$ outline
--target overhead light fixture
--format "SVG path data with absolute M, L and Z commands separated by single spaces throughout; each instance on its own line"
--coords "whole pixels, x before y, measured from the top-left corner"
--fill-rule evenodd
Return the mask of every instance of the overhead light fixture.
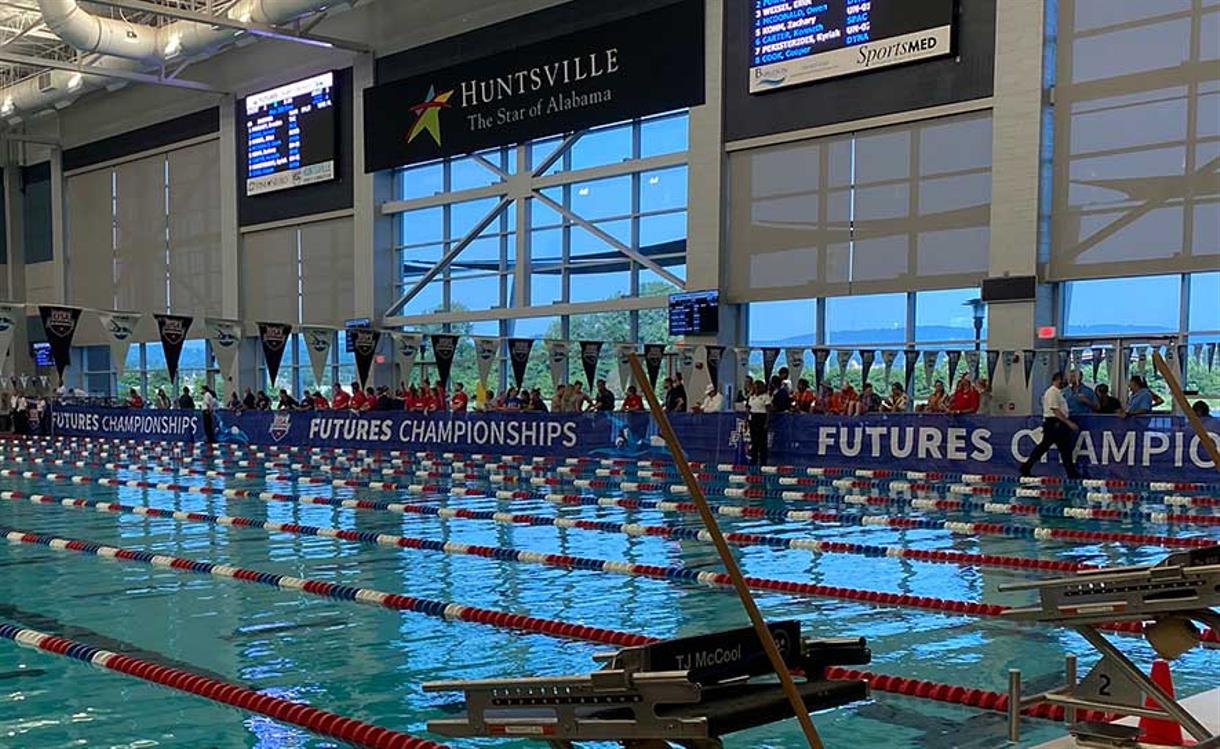
M 181 36 L 175 33 L 176 34 L 172 34 L 165 46 L 164 53 L 165 59 L 171 59 L 179 55 L 182 49 Z
M 0 106 L 0 116 L 6 116 L 6 117 L 14 112 L 15 108 L 12 96 L 8 94 Z
M 81 73 L 77 72 L 72 74 L 69 78 L 67 84 L 67 89 L 70 91 L 76 91 L 83 85 L 83 77 Z

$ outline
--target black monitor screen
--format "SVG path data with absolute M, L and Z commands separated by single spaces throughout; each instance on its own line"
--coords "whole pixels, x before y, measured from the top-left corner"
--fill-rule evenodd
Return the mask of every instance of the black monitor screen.
M 955 0 L 754 0 L 750 92 L 757 93 L 952 54 Z
M 673 336 L 698 335 L 716 335 L 719 331 L 719 291 L 712 290 L 677 294 L 669 296 L 669 333 Z
M 245 101 L 245 125 L 247 133 L 247 168 L 246 195 L 250 196 L 336 179 L 336 120 L 334 104 L 334 72 L 325 74 L 248 96 Z

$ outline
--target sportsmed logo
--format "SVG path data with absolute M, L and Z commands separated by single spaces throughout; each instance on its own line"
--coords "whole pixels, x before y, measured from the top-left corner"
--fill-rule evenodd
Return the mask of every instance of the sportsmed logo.
M 274 417 L 269 429 L 270 436 L 277 442 L 281 441 L 288 435 L 291 425 L 291 414 L 287 413 L 277 413 Z
M 435 86 L 430 86 L 428 93 L 424 101 L 409 108 L 416 115 L 416 119 L 407 136 L 407 142 L 411 143 L 423 132 L 428 131 L 437 146 L 441 146 L 441 138 L 439 114 L 440 109 L 450 107 L 449 101 L 454 93 L 454 89 L 438 94 L 436 93 Z
M 856 64 L 864 68 L 869 68 L 879 64 L 892 64 L 908 58 L 924 57 L 935 52 L 938 46 L 938 40 L 935 35 L 929 35 L 916 39 L 903 40 L 881 46 L 867 45 L 861 46 L 858 50 Z

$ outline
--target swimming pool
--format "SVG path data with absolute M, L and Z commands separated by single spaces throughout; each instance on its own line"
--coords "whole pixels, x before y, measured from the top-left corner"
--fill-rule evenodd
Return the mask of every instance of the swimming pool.
M 429 680 L 585 673 L 604 645 L 394 610 L 235 580 L 25 544 L 0 545 L 0 620 L 199 673 L 423 737 L 427 720 L 450 715 L 456 695 L 424 694 L 419 685 Z M 253 466 L 217 465 L 199 455 L 175 465 L 143 448 L 79 443 L 3 445 L 0 466 L 35 474 L 0 476 L 1 490 L 430 540 L 707 571 L 720 570 L 710 544 L 657 536 L 483 519 L 479 514 L 494 510 L 540 517 L 698 529 L 698 517 L 688 512 L 565 503 L 548 494 L 672 501 L 671 492 L 575 487 L 573 479 L 597 480 L 594 464 L 560 475 L 554 470 L 493 469 L 515 483 L 489 483 L 486 470 L 462 484 L 476 491 L 473 496 L 451 496 L 447 478 L 382 475 L 383 468 L 411 474 L 425 459 L 354 458 L 367 472 L 352 474 L 332 457 L 248 460 Z M 0 502 L 0 527 L 348 585 L 667 638 L 741 625 L 746 620 L 731 590 L 720 586 L 358 542 L 296 533 L 15 500 Z M 337 742 L 181 693 L 0 641 L 0 747 L 327 747 Z M 1004 691 L 1009 667 L 1020 667 L 1032 690 L 1055 685 L 1065 651 L 1079 653 L 1085 669 L 1094 660 L 1084 642 L 1071 633 L 996 619 L 856 600 L 761 590 L 755 595 L 768 618 L 798 618 L 813 636 L 867 636 L 874 655 L 870 671 Z M 776 476 L 766 478 L 767 499 L 722 497 L 732 471 L 723 471 L 711 491 L 722 504 L 765 508 L 762 517 L 721 516 L 725 530 L 778 539 L 812 539 L 897 548 L 1111 565 L 1154 562 L 1168 553 L 1161 545 L 1051 540 L 920 528 L 793 522 L 781 514 L 810 505 L 780 499 Z M 762 578 L 1001 605 L 1024 603 L 1029 593 L 998 594 L 996 585 L 1052 573 L 981 564 L 931 562 L 889 555 L 822 553 L 751 544 L 735 547 L 745 573 Z M 1005 718 L 999 713 L 878 692 L 872 701 L 816 716 L 816 724 L 829 746 L 990 747 L 1003 744 Z M 818 486 L 829 508 L 855 513 L 996 522 L 1009 527 L 1059 527 L 1220 538 L 1217 525 L 1180 526 L 972 512 L 966 515 L 904 505 L 842 504 L 828 495 L 889 496 L 899 491 L 834 486 L 829 479 Z M 1175 684 L 1182 695 L 1216 687 L 1220 651 L 1197 649 L 1174 663 Z M 804 747 L 793 721 L 729 737 L 731 747 Z M 1059 725 L 1031 718 L 1023 724 L 1025 744 L 1033 745 L 1063 733 Z M 473 511 L 465 518 L 387 511 L 388 502 Z M 289 499 L 266 500 L 186 490 L 192 487 L 274 492 Z M 116 467 L 22 465 L 17 458 L 96 460 Z M 369 479 L 429 485 L 423 492 L 363 488 Z M 376 501 L 363 510 L 294 501 L 295 497 L 325 501 L 364 498 Z M 98 485 L 105 478 L 177 485 L 178 489 Z M 1124 637 L 1124 647 L 1146 666 L 1153 654 L 1143 642 Z M 356 486 L 306 483 L 296 479 L 349 477 Z M 507 488 L 531 498 L 497 499 L 490 493 Z M 529 483 L 543 475 L 561 479 L 557 487 Z M 160 462 L 156 473 L 121 467 Z M 1188 512 L 1209 518 L 1215 507 L 1191 507 Z M 943 487 L 920 496 L 955 497 Z M 448 459 L 423 470 L 444 473 Z

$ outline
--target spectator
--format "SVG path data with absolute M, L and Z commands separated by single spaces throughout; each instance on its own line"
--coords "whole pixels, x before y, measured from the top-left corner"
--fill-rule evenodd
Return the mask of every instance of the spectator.
M 688 410 L 689 402 L 687 393 L 685 388 L 683 375 L 679 372 L 673 375 L 673 386 L 667 396 L 666 411 L 671 411 L 682 412 Z
M 634 385 L 630 385 L 627 390 L 622 403 L 622 411 L 627 412 L 639 412 L 644 411 L 643 400 L 637 389 Z
M 743 383 L 736 394 L 735 399 L 735 410 L 742 411 L 747 410 L 747 403 L 748 399 L 752 393 L 754 380 L 750 375 L 745 375 Z
M 903 386 L 898 383 L 892 383 L 890 395 L 881 403 L 881 411 L 889 413 L 901 413 L 906 412 L 909 406 L 909 400 Z
M 257 405 L 255 396 L 251 388 L 247 386 L 242 401 L 242 408 L 245 410 L 255 410 Z
M 141 395 L 135 388 L 131 388 L 129 394 L 127 405 L 131 408 L 140 409 L 144 408 L 144 401 Z
M 598 379 L 596 383 L 596 392 L 595 409 L 597 412 L 606 413 L 614 411 L 616 398 L 613 392 L 609 390 L 604 379 Z
M 811 413 L 820 414 L 829 414 L 834 413 L 833 409 L 835 400 L 835 392 L 828 382 L 824 381 L 817 386 L 817 393 L 811 409 Z
M 370 386 L 365 389 L 364 400 L 361 410 L 364 411 L 371 411 L 377 409 L 379 396 L 374 387 Z
M 718 413 L 723 410 L 723 395 L 719 392 L 714 384 L 709 383 L 706 387 L 704 397 L 701 402 L 693 406 L 692 410 L 697 413 Z
M 1121 402 L 1116 398 L 1110 395 L 1108 385 L 1104 384 L 1098 384 L 1095 389 L 1095 393 L 1097 398 L 1097 413 L 1102 414 L 1117 414 L 1121 412 L 1122 408 Z
M 271 400 L 265 391 L 261 390 L 257 394 L 255 402 L 256 409 L 260 411 L 271 411 Z
M 1070 418 L 1067 402 L 1062 392 L 1065 385 L 1063 372 L 1056 372 L 1052 377 L 1052 385 L 1046 389 L 1042 398 L 1043 432 L 1041 440 L 1027 459 L 1021 466 L 1020 475 L 1024 477 L 1030 476 L 1034 465 L 1047 453 L 1052 445 L 1058 448 L 1061 461 L 1069 480 L 1078 478 L 1073 455 L 1074 434 L 1080 429 Z
M 464 414 L 467 413 L 469 402 L 469 397 L 465 391 L 464 384 L 459 382 L 455 384 L 455 389 L 451 401 L 451 412 Z
M 348 402 L 350 409 L 354 411 L 361 411 L 366 409 L 366 396 L 364 390 L 358 382 L 353 381 L 351 385 L 352 391 L 352 395 Z
M 382 385 L 377 391 L 376 398 L 374 405 L 375 410 L 384 411 L 396 410 L 394 407 L 394 401 L 388 387 Z
M 980 377 L 975 384 L 975 389 L 977 390 L 979 403 L 977 413 L 988 416 L 993 415 L 993 396 L 990 384 L 988 379 L 984 377 Z
M 792 397 L 793 407 L 795 411 L 803 413 L 810 413 L 813 409 L 815 401 L 814 393 L 807 379 L 801 377 L 797 383 L 795 392 Z
M 1210 418 L 1210 406 L 1204 401 L 1198 400 L 1193 403 L 1191 407 L 1196 416 L 1200 418 Z
M 219 405 L 219 401 L 214 393 L 206 384 L 202 389 L 202 421 L 204 429 L 205 441 L 209 444 L 215 444 L 217 440 L 216 437 L 216 417 L 215 412 Z
M 185 410 L 195 410 L 196 406 L 189 388 L 184 386 L 182 390 L 182 393 L 178 400 L 178 408 Z
M 566 412 L 567 400 L 567 386 L 562 384 L 557 385 L 557 386 L 551 402 L 551 412 L 558 413 Z
M 290 395 L 290 393 L 285 389 L 281 389 L 279 394 L 277 406 L 279 410 L 283 411 L 288 410 L 297 410 L 300 405 L 298 401 Z
M 170 399 L 168 395 L 163 387 L 158 387 L 155 396 L 155 407 L 158 409 L 170 409 L 172 406 Z
M 781 366 L 777 372 L 776 375 L 781 383 L 787 387 L 789 386 L 790 369 L 786 366 Z M 773 407 L 772 412 L 777 411 Z
M 331 407 L 335 410 L 343 410 L 349 408 L 351 397 L 349 393 L 337 382 L 332 384 L 331 403 Z
M 400 381 L 400 385 L 396 392 L 396 398 L 400 401 L 405 401 L 408 391 L 408 389 L 405 382 Z
M 314 392 L 312 397 L 313 407 L 319 410 L 328 410 L 330 407 L 330 403 L 320 390 Z
M 767 394 L 767 387 L 762 381 L 754 382 L 754 390 L 747 404 L 749 416 L 748 421 L 750 441 L 750 459 L 752 464 L 760 466 L 766 465 L 769 455 L 769 448 L 768 443 L 769 437 L 768 420 L 771 407 L 771 396 Z
M 963 374 L 959 380 L 954 392 L 950 398 L 947 411 L 952 414 L 973 414 L 977 412 L 979 407 L 979 394 L 973 385 L 968 374 Z
M 523 404 L 516 387 L 509 387 L 505 395 L 503 403 L 504 410 L 509 411 L 518 411 L 522 410 Z
M 1068 386 L 1063 395 L 1068 405 L 1069 414 L 1074 417 L 1090 414 L 1096 412 L 1098 407 L 1097 397 L 1093 389 L 1084 384 L 1082 374 L 1079 370 L 1073 369 L 1068 372 L 1067 380 Z
M 1129 387 L 1130 394 L 1126 411 L 1126 416 L 1146 415 L 1151 413 L 1153 409 L 1164 402 L 1161 397 L 1149 389 L 1146 381 L 1140 376 L 1134 375 L 1130 378 Z
M 772 401 L 771 408 L 772 412 L 778 413 L 787 412 L 792 410 L 793 404 L 790 392 L 784 376 L 788 370 L 786 367 L 780 370 L 780 374 L 773 377 L 771 384 L 771 395 Z
M 448 395 L 439 380 L 433 387 L 432 398 L 436 411 L 445 411 L 448 407 Z
M 565 397 L 565 412 L 574 413 L 582 413 L 592 406 L 593 402 L 583 390 L 583 385 L 580 381 L 576 381 L 568 386 Z
M 226 409 L 232 411 L 240 411 L 242 408 L 242 402 L 239 398 L 237 392 L 232 391 L 226 405 Z
M 527 410 L 532 412 L 543 413 L 548 413 L 548 408 L 546 403 L 539 388 L 535 388 L 530 392 Z
M 875 393 L 873 386 L 870 382 L 864 382 L 859 398 L 855 405 L 854 409 L 855 415 L 862 415 L 870 413 L 875 413 L 880 410 L 882 401 L 881 397 Z
M 943 380 L 935 380 L 933 390 L 927 402 L 919 410 L 928 413 L 946 413 L 949 404 Z
M 855 413 L 859 395 L 855 390 L 851 383 L 845 381 L 841 389 L 831 395 L 830 402 L 829 413 L 840 415 L 849 415 Z

